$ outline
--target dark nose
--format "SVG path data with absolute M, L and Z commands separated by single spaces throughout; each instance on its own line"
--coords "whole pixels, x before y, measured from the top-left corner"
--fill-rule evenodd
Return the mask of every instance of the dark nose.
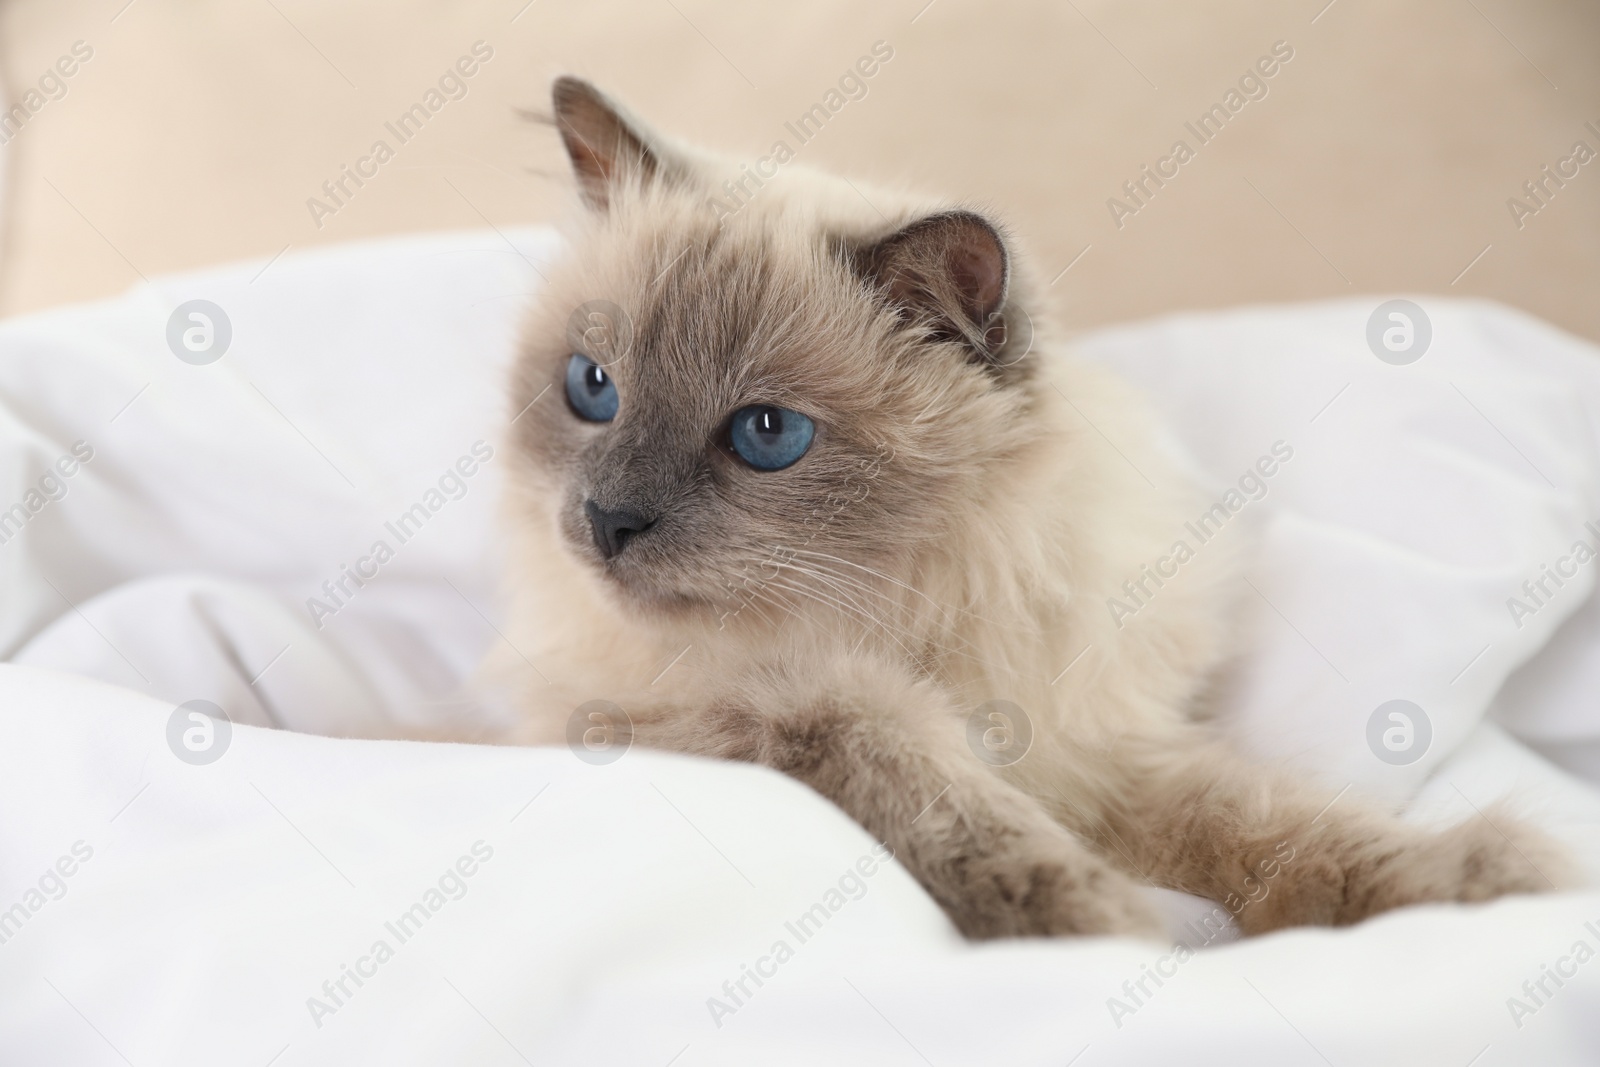
M 645 532 L 655 525 L 656 519 L 638 511 L 626 508 L 611 510 L 601 507 L 593 499 L 585 501 L 585 510 L 591 524 L 594 541 L 602 556 L 608 560 L 618 555 L 633 536 Z

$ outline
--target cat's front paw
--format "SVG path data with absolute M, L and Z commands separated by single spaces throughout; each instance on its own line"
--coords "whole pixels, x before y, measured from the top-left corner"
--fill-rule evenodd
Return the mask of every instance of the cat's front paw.
M 1425 899 L 1470 902 L 1486 901 L 1506 895 L 1550 892 L 1574 882 L 1571 864 L 1563 849 L 1545 834 L 1515 820 L 1499 815 L 1475 817 L 1436 836 L 1425 849 L 1419 850 L 1413 875 Z
M 1508 895 L 1550 892 L 1574 882 L 1572 868 L 1562 848 L 1543 833 L 1504 815 L 1489 817 L 1480 815 L 1400 849 L 1391 844 L 1383 850 L 1360 851 L 1344 860 L 1337 913 L 1331 920 L 1338 925 L 1353 923 L 1394 908 L 1425 903 L 1479 903 Z
M 1034 936 L 1130 936 L 1161 940 L 1165 935 L 1165 924 L 1160 914 L 1126 877 L 1087 855 L 1074 855 L 1066 859 L 991 859 L 975 864 L 962 864 L 959 897 L 941 902 L 964 936 L 976 939 Z

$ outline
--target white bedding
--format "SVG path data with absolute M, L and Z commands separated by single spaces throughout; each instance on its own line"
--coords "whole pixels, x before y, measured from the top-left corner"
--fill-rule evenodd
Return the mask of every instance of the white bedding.
M 502 405 L 498 391 L 519 307 L 556 247 L 546 231 L 438 235 L 350 246 L 155 282 L 116 301 L 0 323 L 0 509 L 37 502 L 0 554 L 0 876 L 0 1063 L 334 1064 L 1165 1063 L 1584 1063 L 1600 1059 L 1600 964 L 1572 955 L 1578 941 L 1600 952 L 1600 893 L 1402 911 L 1348 931 L 1302 931 L 1208 948 L 1181 963 L 1146 944 L 1110 940 L 966 946 L 901 868 L 873 860 L 866 833 L 803 787 L 762 770 L 633 751 L 602 767 L 569 753 L 358 740 L 505 712 L 472 701 L 462 682 L 499 635 L 494 528 Z M 1288 760 L 1328 785 L 1386 798 L 1418 818 L 1463 818 L 1506 792 L 1600 867 L 1600 603 L 1588 563 L 1518 620 L 1506 605 L 1600 520 L 1600 370 L 1594 347 L 1495 305 L 1422 298 L 1434 336 L 1422 361 L 1391 367 L 1366 348 L 1366 319 L 1382 298 L 1171 319 L 1082 337 L 1080 346 L 1150 389 L 1220 496 L 1279 440 L 1295 452 L 1244 511 L 1263 526 L 1246 658 L 1229 685 L 1223 725 L 1262 758 Z M 165 342 L 172 309 L 194 298 L 216 302 L 232 321 L 231 348 L 209 366 L 178 361 Z M 185 763 L 168 743 L 175 706 L 198 699 L 224 707 L 235 726 L 214 763 Z M 1424 708 L 1432 738 L 1414 763 L 1384 763 L 1366 740 L 1373 711 L 1398 698 Z M 330 617 L 306 605 L 381 540 L 395 555 Z M 404 543 L 386 526 L 418 502 L 439 504 Z M 830 918 L 803 943 L 787 926 L 820 902 Z M 387 927 L 419 902 L 428 917 L 403 940 Z M 1171 898 L 1175 924 L 1204 907 Z M 1575 974 L 1532 991 L 1548 966 Z

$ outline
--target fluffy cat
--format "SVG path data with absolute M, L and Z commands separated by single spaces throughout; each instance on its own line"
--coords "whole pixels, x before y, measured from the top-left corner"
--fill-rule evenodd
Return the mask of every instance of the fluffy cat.
M 1135 884 L 1148 882 L 1227 902 L 1248 934 L 1295 924 L 1348 924 L 1385 909 L 1423 901 L 1472 901 L 1547 888 L 1558 857 L 1539 837 L 1502 818 L 1478 818 L 1442 832 L 1413 827 L 1281 771 L 1244 763 L 1194 714 L 1229 647 L 1241 538 L 1231 529 L 1209 543 L 1120 628 L 1105 606 L 1206 502 L 1143 401 L 1109 374 L 1079 361 L 1054 337 L 1049 315 L 1002 228 L 981 214 L 871 189 L 788 165 L 772 180 L 744 177 L 739 211 L 723 195 L 734 166 L 651 133 L 584 81 L 561 77 L 553 87 L 554 118 L 586 204 L 527 324 L 511 391 L 509 513 L 515 586 L 512 622 L 525 743 L 561 743 L 579 706 L 601 697 L 625 710 L 621 739 L 674 751 L 765 764 L 811 785 L 888 845 L 966 935 L 1160 934 L 1161 922 Z

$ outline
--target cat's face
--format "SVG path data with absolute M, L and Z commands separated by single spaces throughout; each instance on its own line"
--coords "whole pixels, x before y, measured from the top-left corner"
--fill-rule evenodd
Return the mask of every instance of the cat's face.
M 514 440 L 575 564 L 593 569 L 629 608 L 757 615 L 773 604 L 859 610 L 870 581 L 904 581 L 919 550 L 946 533 L 952 512 L 977 495 L 987 468 L 1026 436 L 1026 375 L 1006 334 L 1007 255 L 996 229 L 974 214 L 947 211 L 871 232 L 776 208 L 719 220 L 687 159 L 667 157 L 590 88 L 564 79 L 556 89 L 556 116 L 592 212 L 566 260 L 552 271 L 527 330 L 513 396 Z

